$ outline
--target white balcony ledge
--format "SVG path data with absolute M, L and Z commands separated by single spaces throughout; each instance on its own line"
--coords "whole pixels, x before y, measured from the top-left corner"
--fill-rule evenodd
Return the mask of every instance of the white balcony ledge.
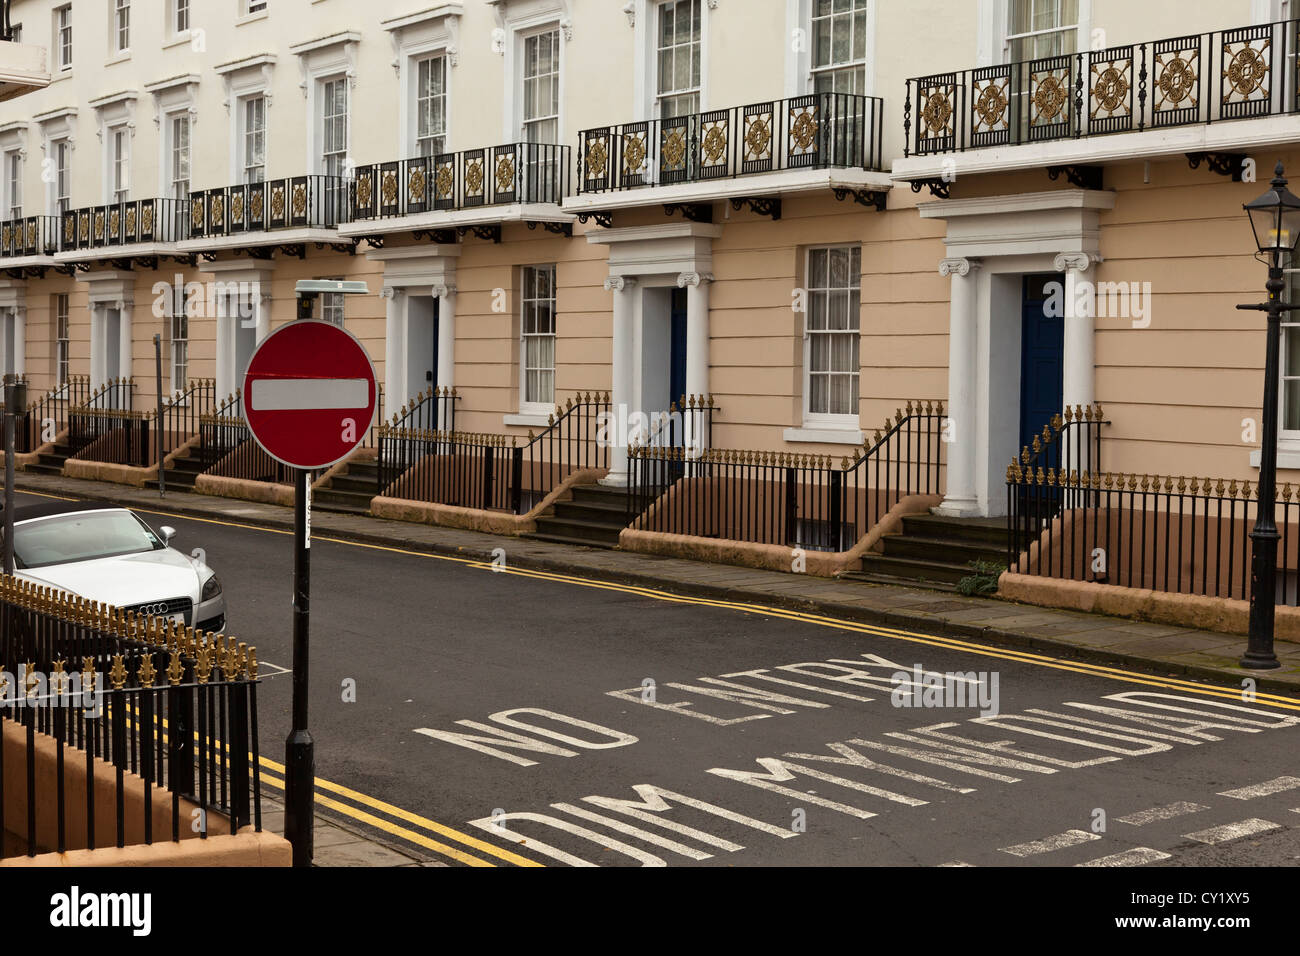
M 254 230 L 240 233 L 183 240 L 174 245 L 179 253 L 193 253 L 216 252 L 234 249 L 275 246 L 302 243 L 317 243 L 338 244 L 342 238 L 337 229 L 324 227 L 305 227 L 293 229 L 281 229 L 270 231 Z
M 1300 124 L 1293 113 L 1246 120 L 1225 120 L 1217 123 L 1099 135 L 1094 137 L 979 148 L 895 159 L 890 176 L 896 182 L 1014 171 L 1066 165 L 1102 165 L 1179 156 L 1187 153 L 1210 152 L 1248 154 L 1300 143 Z M 1256 171 L 1257 178 L 1265 182 L 1272 164 L 1270 157 L 1256 156 L 1262 168 Z
M 53 258 L 54 265 L 63 264 L 100 261 L 110 259 L 158 256 L 171 256 L 183 254 L 175 242 L 149 242 L 110 246 L 104 246 L 95 248 L 56 253 Z
M 836 189 L 887 191 L 892 187 L 891 173 L 845 168 L 818 168 L 785 170 L 697 182 L 655 186 L 644 186 L 578 194 L 563 200 L 563 210 L 579 213 L 614 210 L 668 204 L 695 204 L 746 197 L 788 196 Z
M 35 268 L 48 268 L 57 265 L 56 257 L 47 255 L 32 255 L 34 256 L 0 257 L 0 270 Z
M 0 41 L 0 101 L 6 100 L 47 87 L 52 79 L 48 69 L 46 48 L 40 46 Z
M 341 225 L 337 231 L 340 236 L 348 238 L 427 230 L 526 222 L 572 223 L 575 219 L 574 214 L 563 211 L 553 203 L 534 203 L 485 206 L 461 210 L 437 210 L 407 216 L 359 220 Z

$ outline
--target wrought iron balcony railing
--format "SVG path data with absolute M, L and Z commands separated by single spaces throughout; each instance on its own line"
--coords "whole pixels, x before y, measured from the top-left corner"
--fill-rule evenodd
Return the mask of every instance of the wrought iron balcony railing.
M 264 182 L 213 188 L 191 193 L 187 237 L 194 239 L 294 228 L 315 227 L 332 228 L 349 219 L 351 182 L 343 176 L 309 175 L 276 179 Z
M 460 210 L 486 206 L 522 203 L 559 204 L 570 189 L 570 147 L 538 143 L 514 143 L 484 148 L 361 166 L 355 169 L 353 216 L 355 220 L 389 218 L 442 210 Z
M 59 222 L 58 217 L 39 215 L 0 222 L 0 258 L 51 255 L 58 250 Z
M 187 238 L 187 218 L 189 214 L 189 201 L 166 198 L 134 200 L 71 210 L 63 214 L 60 251 L 67 252 L 128 245 L 138 243 L 171 243 Z
M 1300 19 L 1284 21 L 915 78 L 908 80 L 904 111 L 905 155 L 918 155 L 1200 124 L 1297 112 L 1300 81 Z
M 671 118 L 643 121 L 581 131 L 578 192 L 596 192 L 712 180 L 787 169 L 836 167 L 875 170 L 881 169 L 883 107 L 881 98 L 837 93 L 814 94 Z

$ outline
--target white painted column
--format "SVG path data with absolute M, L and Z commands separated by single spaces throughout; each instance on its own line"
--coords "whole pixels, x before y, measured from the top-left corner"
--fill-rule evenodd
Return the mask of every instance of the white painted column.
M 635 377 L 634 362 L 634 342 L 635 304 L 633 298 L 637 284 L 636 278 L 612 276 L 605 280 L 605 289 L 613 292 L 611 390 L 612 410 L 617 426 L 610 452 L 610 469 L 602 484 L 623 487 L 629 482 L 626 436 L 622 434 L 627 418 L 639 403 L 635 402 L 633 393 Z
M 119 301 L 119 366 L 117 370 L 110 370 L 110 374 L 129 380 L 133 373 L 133 345 L 132 322 L 133 301 Z
M 228 301 L 217 308 L 216 327 L 216 343 L 215 376 L 218 403 L 222 402 L 237 390 L 234 380 L 235 325 L 238 319 Z
M 90 385 L 93 390 L 105 384 L 108 375 L 106 364 L 105 331 L 106 318 L 104 314 L 105 307 L 103 303 L 91 301 L 89 305 L 90 315 Z
M 14 334 L 13 341 L 14 355 L 13 360 L 15 374 L 25 374 L 25 328 L 26 310 L 24 305 L 14 306 L 13 313 Z
M 685 385 L 687 396 L 707 397 L 710 393 L 710 317 L 709 290 L 713 275 L 695 272 L 678 275 L 677 286 L 687 290 L 686 378 Z M 695 451 L 704 447 L 705 435 L 692 435 L 693 417 L 687 417 L 685 435 L 687 447 Z M 681 414 L 686 415 L 688 410 L 683 409 Z
M 979 260 L 964 258 L 944 258 L 939 265 L 940 276 L 952 276 L 950 304 L 948 420 L 945 431 L 952 439 L 947 445 L 947 479 L 945 500 L 933 511 L 939 515 L 966 516 L 980 513 L 976 490 L 977 442 L 978 430 L 975 418 L 978 365 L 977 348 L 977 305 L 976 288 Z
M 1057 255 L 1054 263 L 1056 270 L 1065 273 L 1064 298 L 1063 400 L 1065 406 L 1091 406 L 1095 400 L 1095 286 L 1083 278 L 1094 260 L 1087 252 Z
M 401 287 L 385 286 L 379 293 L 385 304 L 386 321 L 385 348 L 385 393 L 386 397 L 385 418 L 391 423 L 394 412 L 400 408 L 407 398 L 406 377 L 405 317 L 406 291 Z
M 438 366 L 435 374 L 439 387 L 447 389 L 455 386 L 455 340 L 456 296 L 457 290 L 455 284 L 443 283 L 432 286 L 431 294 L 437 299 L 437 344 Z M 449 429 L 451 422 L 451 402 L 442 405 L 443 415 L 439 425 L 442 429 Z
M 1088 253 L 1069 253 L 1056 256 L 1054 263 L 1056 270 L 1064 273 L 1063 405 L 1068 408 L 1088 408 L 1095 403 L 1095 285 L 1083 277 L 1096 259 Z M 1072 439 L 1063 446 L 1063 463 L 1066 470 L 1088 471 L 1092 469 L 1090 449 L 1087 441 L 1081 441 L 1077 454 Z

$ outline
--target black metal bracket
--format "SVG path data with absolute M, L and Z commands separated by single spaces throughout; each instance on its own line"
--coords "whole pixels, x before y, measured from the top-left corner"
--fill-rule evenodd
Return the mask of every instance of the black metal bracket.
M 458 231 L 450 228 L 442 228 L 429 230 L 414 230 L 411 234 L 414 240 L 426 239 L 438 244 L 455 244 L 458 240 Z
M 934 197 L 942 199 L 949 199 L 951 194 L 951 182 L 940 178 L 914 180 L 909 184 L 913 193 L 920 193 L 921 189 L 928 187 L 930 194 Z
M 79 272 L 89 272 L 91 268 L 91 263 L 87 262 L 73 262 L 55 266 L 55 271 L 70 276 L 74 276 Z
M 321 241 L 314 242 L 315 249 L 322 250 L 327 248 L 333 251 L 346 253 L 349 255 L 355 255 L 359 239 L 352 239 L 350 240 L 341 240 L 329 242 Z
M 246 255 L 250 258 L 261 260 L 272 260 L 274 256 L 275 247 L 269 246 L 253 246 L 239 248 L 232 250 L 233 254 L 237 256 L 242 255 Z
M 1221 152 L 1194 152 L 1186 154 L 1190 168 L 1194 170 L 1199 168 L 1202 162 L 1206 163 L 1210 171 L 1221 175 L 1230 177 L 1235 182 L 1241 182 L 1243 174 L 1243 165 L 1248 156 L 1243 153 Z
M 10 278 L 16 279 L 33 278 L 44 278 L 48 267 L 44 266 L 23 266 L 25 267 L 7 268 L 3 272 Z
M 468 233 L 472 233 L 475 237 L 485 240 L 490 240 L 495 243 L 501 243 L 501 227 L 499 223 L 469 226 L 456 226 L 456 234 L 462 237 Z
M 741 197 L 730 199 L 733 210 L 739 211 L 746 205 L 757 215 L 769 217 L 775 221 L 780 220 L 782 212 L 782 200 L 778 197 Z
M 136 260 L 131 257 L 125 258 L 109 258 L 108 262 L 111 268 L 117 270 L 132 271 Z
M 185 253 L 181 254 L 168 254 L 155 257 L 160 261 L 173 261 L 182 264 L 192 266 L 196 265 L 196 255 L 193 253 Z
M 279 251 L 283 255 L 296 257 L 300 259 L 305 259 L 306 252 L 305 243 L 287 243 L 276 246 L 276 251 Z
M 878 211 L 886 210 L 887 191 L 879 190 L 862 190 L 843 187 L 831 187 L 836 200 L 842 201 L 850 197 L 858 204 L 869 207 L 873 207 Z
M 1047 166 L 1047 173 L 1050 179 L 1055 181 L 1064 173 L 1069 183 L 1079 188 L 1094 190 L 1103 190 L 1103 175 L 1102 168 L 1098 166 L 1080 165 Z
M 711 203 L 679 203 L 677 204 L 663 204 L 664 214 L 670 216 L 680 211 L 686 220 L 699 223 L 713 223 L 713 207 Z
M 205 262 L 213 262 L 217 260 L 219 254 L 215 252 L 202 252 L 197 255 L 199 259 Z
M 612 227 L 612 212 L 604 212 L 578 213 L 578 221 L 584 224 L 591 220 L 595 220 L 596 224 L 606 228 Z
M 385 237 L 384 235 L 372 235 L 370 236 L 359 237 L 375 249 L 384 249 Z
M 539 225 L 547 232 L 568 237 L 572 237 L 572 222 L 528 221 L 526 224 L 530 230 L 535 230 Z

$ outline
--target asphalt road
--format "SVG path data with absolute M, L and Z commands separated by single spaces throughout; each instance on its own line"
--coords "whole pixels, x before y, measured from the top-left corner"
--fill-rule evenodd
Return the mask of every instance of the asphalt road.
M 1239 692 L 941 638 L 690 599 L 509 569 L 497 573 L 485 565 L 317 539 L 312 549 L 312 727 L 322 790 L 357 826 L 379 821 L 385 839 L 433 858 L 465 863 L 755 865 L 1296 865 L 1300 852 L 1300 702 L 1242 700 Z M 259 692 L 263 756 L 282 762 L 290 708 L 290 654 L 292 539 L 288 534 L 141 512 L 153 526 L 173 525 L 178 549 L 202 548 L 223 580 L 229 605 L 228 633 L 257 646 L 265 680 Z M 971 674 L 996 704 L 996 717 L 895 679 L 917 666 L 934 675 Z

